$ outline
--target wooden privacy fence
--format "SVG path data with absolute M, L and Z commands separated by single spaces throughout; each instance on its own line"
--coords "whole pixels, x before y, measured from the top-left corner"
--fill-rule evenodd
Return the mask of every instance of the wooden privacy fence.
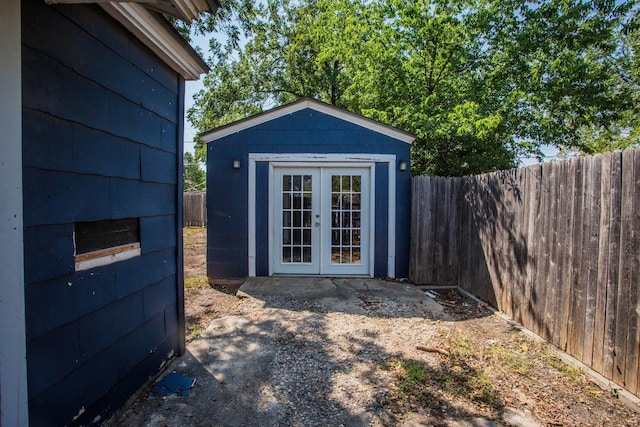
M 614 382 L 639 396 L 640 329 L 639 324 L 640 298 L 640 149 L 629 150 L 464 178 L 419 177 L 413 179 L 412 230 L 410 279 L 417 284 L 457 285 L 486 300 L 528 328 Z
M 205 190 L 200 192 L 188 192 L 183 194 L 184 226 L 207 226 L 206 198 L 206 194 Z

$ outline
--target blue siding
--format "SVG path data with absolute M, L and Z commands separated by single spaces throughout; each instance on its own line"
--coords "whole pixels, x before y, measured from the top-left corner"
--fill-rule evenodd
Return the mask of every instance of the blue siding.
M 213 278 L 246 277 L 248 273 L 248 231 L 247 168 L 249 153 L 336 153 L 395 154 L 398 160 L 409 161 L 409 144 L 346 121 L 310 109 L 306 109 L 258 125 L 209 143 L 207 163 L 207 208 L 208 214 L 207 263 L 208 277 Z M 375 276 L 387 276 L 388 173 L 387 164 L 377 164 L 376 169 L 376 219 Z M 256 209 L 256 275 L 267 275 L 269 262 L 268 247 L 268 168 L 266 164 L 257 164 Z M 396 191 L 397 195 L 396 256 L 407 256 L 409 249 L 409 218 L 405 215 L 410 212 L 410 173 L 398 171 Z M 396 259 L 396 277 L 406 277 L 408 273 L 408 259 Z M 242 167 L 238 170 L 232 169 L 233 159 L 241 159 Z
M 409 267 L 411 228 L 411 180 L 409 158 L 409 153 L 401 159 L 407 161 L 407 171 L 398 171 L 396 178 L 397 182 L 397 187 L 396 222 L 396 237 L 397 241 L 396 246 L 396 277 L 406 278 L 409 274 Z
M 269 256 L 268 221 L 264 221 L 256 220 L 256 235 L 261 237 L 256 239 L 256 276 L 268 276 L 269 272 Z M 269 166 L 267 162 L 259 162 L 256 167 L 256 182 L 262 184 L 256 194 L 256 219 L 261 218 L 268 218 L 269 195 L 268 188 L 264 184 L 268 185 L 269 173 Z
M 103 421 L 149 378 L 157 373 L 162 362 L 180 350 L 180 324 L 178 319 L 179 273 L 179 184 L 183 107 L 183 80 L 117 22 L 96 5 L 72 5 L 50 6 L 39 0 L 24 0 L 22 6 L 23 50 L 23 125 L 24 231 L 29 407 L 31 425 L 66 425 L 85 408 L 76 422 L 89 425 L 98 415 Z M 130 217 L 140 218 L 141 255 L 125 261 L 80 272 L 74 269 L 73 223 Z
M 380 163 L 376 165 L 375 178 L 375 241 L 374 264 L 374 275 L 377 277 L 383 277 L 387 276 L 388 264 L 388 221 L 389 211 L 388 207 L 389 201 L 389 192 L 388 175 L 389 169 L 387 163 Z

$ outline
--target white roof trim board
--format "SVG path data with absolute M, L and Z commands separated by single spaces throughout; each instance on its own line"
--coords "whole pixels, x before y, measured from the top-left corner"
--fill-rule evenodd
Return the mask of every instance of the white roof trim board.
M 98 3 L 101 7 L 128 29 L 173 69 L 180 74 L 187 80 L 198 80 L 200 76 L 208 71 L 206 64 L 187 46 L 185 41 L 177 37 L 173 31 L 160 16 L 137 3 Z
M 214 141 L 286 115 L 308 108 L 337 118 L 371 130 L 390 137 L 410 144 L 415 140 L 415 136 L 411 134 L 376 121 L 348 111 L 310 98 L 303 98 L 297 101 L 221 127 L 201 134 L 200 137 L 206 142 Z
M 70 4 L 119 2 L 120 3 L 140 3 L 151 9 L 156 10 L 160 12 L 169 14 L 186 22 L 190 22 L 196 19 L 201 12 L 215 12 L 220 4 L 217 0 L 118 0 L 44 0 L 49 4 Z

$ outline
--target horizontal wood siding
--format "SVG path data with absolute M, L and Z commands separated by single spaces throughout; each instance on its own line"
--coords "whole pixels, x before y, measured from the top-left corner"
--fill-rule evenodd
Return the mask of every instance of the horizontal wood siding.
M 395 154 L 398 160 L 409 161 L 409 144 L 377 133 L 365 128 L 313 110 L 307 109 L 291 114 L 209 143 L 207 155 L 207 265 L 208 275 L 211 279 L 245 277 L 248 273 L 248 166 L 249 153 L 336 153 Z M 410 172 L 396 170 L 396 277 L 408 277 L 408 259 L 410 234 Z M 257 274 L 268 274 L 268 175 L 265 163 L 257 162 L 257 172 L 261 178 L 257 180 L 256 194 L 257 268 Z M 388 198 L 386 189 L 378 194 L 376 217 L 382 220 L 388 217 Z M 387 252 L 386 239 L 376 238 L 375 253 L 381 256 Z M 387 165 L 378 164 L 376 168 L 376 186 L 380 188 L 387 183 L 387 177 L 380 183 L 381 174 Z M 381 269 L 376 265 L 376 275 L 387 276 L 386 258 Z M 386 235 L 388 224 L 380 222 L 375 226 Z M 241 169 L 232 169 L 232 162 L 238 158 L 241 162 Z
M 411 279 L 418 284 L 456 284 L 489 302 L 525 326 L 627 390 L 638 395 L 640 330 L 638 326 L 640 270 L 640 149 L 629 150 L 464 178 L 415 177 L 413 181 L 413 217 Z
M 31 425 L 66 425 L 78 414 L 77 422 L 88 425 L 97 415 L 103 419 L 128 399 L 148 378 L 158 372 L 161 363 L 178 350 L 177 291 L 178 255 L 178 121 L 182 119 L 179 77 L 125 29 L 95 5 L 68 5 L 50 6 L 40 0 L 24 0 L 22 15 L 24 224 L 29 409 Z M 73 223 L 122 218 L 140 218 L 141 256 L 116 263 L 75 273 Z
M 206 201 L 206 192 L 192 192 L 184 193 L 183 199 L 184 213 L 184 226 L 188 226 L 205 227 L 207 224 Z

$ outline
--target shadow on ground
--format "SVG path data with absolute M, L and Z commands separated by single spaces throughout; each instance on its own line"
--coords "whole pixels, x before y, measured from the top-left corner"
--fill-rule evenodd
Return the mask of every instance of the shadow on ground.
M 239 289 L 239 296 L 248 299 L 247 308 L 242 314 L 215 319 L 201 336 L 189 343 L 187 353 L 173 361 L 168 370 L 197 378 L 189 397 L 162 397 L 146 391 L 109 424 L 115 426 L 231 426 L 318 425 L 336 426 L 419 425 L 484 426 L 500 425 L 447 401 L 435 389 L 429 398 L 434 407 L 427 405 L 424 414 L 407 415 L 389 404 L 395 378 L 388 361 L 412 361 L 416 356 L 416 343 L 429 343 L 436 333 L 437 321 L 452 321 L 441 305 L 410 284 L 364 279 L 321 279 L 271 278 L 267 279 L 250 279 Z M 442 408 L 454 408 L 445 415 Z

